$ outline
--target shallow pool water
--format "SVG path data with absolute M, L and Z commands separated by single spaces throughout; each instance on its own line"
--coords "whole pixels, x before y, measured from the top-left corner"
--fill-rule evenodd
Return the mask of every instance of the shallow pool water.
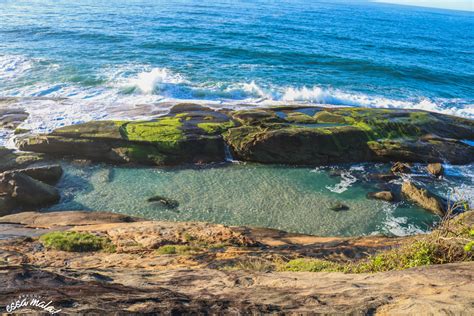
M 390 203 L 366 198 L 368 192 L 380 190 L 375 183 L 367 180 L 367 172 L 379 167 L 372 165 L 361 165 L 348 167 L 304 168 L 250 164 L 223 164 L 200 167 L 174 168 L 131 168 L 100 165 L 79 166 L 64 164 L 65 174 L 59 185 L 62 196 L 61 202 L 48 210 L 105 210 L 159 220 L 188 221 L 204 221 L 234 225 L 246 225 L 268 227 L 294 232 L 322 235 L 342 235 L 349 236 L 373 234 L 405 235 L 427 231 L 438 218 L 407 202 Z M 158 195 L 178 201 L 180 205 L 174 209 L 167 208 L 159 203 L 150 203 L 147 199 Z M 340 201 L 350 208 L 344 211 L 335 211 L 330 208 Z

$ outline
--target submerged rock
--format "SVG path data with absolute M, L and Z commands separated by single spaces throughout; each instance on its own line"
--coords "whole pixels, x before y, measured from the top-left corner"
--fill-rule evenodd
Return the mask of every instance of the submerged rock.
M 333 204 L 329 208 L 333 211 L 339 212 L 337 211 L 344 211 L 349 210 L 349 207 L 346 205 L 340 202 L 337 202 Z
M 394 195 L 391 191 L 381 191 L 379 192 L 372 192 L 368 194 L 368 198 L 382 200 L 390 202 L 395 200 Z
M 399 178 L 399 176 L 392 173 L 376 173 L 374 174 L 369 174 L 368 177 L 369 179 L 379 181 L 387 182 Z
M 433 175 L 437 177 L 439 177 L 443 175 L 444 171 L 444 169 L 441 163 L 433 163 L 427 165 L 427 171 Z
M 179 206 L 179 202 L 175 200 L 166 197 L 160 196 L 156 196 L 149 198 L 147 201 L 151 203 L 158 203 L 163 206 L 169 209 L 174 209 L 178 207 Z
M 441 200 L 427 190 L 422 188 L 417 187 L 416 185 L 406 180 L 402 185 L 401 191 L 408 199 L 414 202 L 423 208 L 433 213 L 442 217 L 446 214 L 446 210 Z

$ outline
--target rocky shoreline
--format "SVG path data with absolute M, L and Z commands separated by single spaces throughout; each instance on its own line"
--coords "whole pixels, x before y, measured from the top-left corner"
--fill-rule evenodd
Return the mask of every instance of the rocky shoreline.
M 232 111 L 214 109 L 197 104 L 177 104 L 164 116 L 148 121 L 98 121 L 59 128 L 48 134 L 34 134 L 17 127 L 29 116 L 21 110 L 7 108 L 0 112 L 0 127 L 15 129 L 15 142 L 20 152 L 0 147 L 0 171 L 4 172 L 1 179 L 0 214 L 7 214 L 16 209 L 45 206 L 59 200 L 58 194 L 51 185 L 24 173 L 38 168 L 44 173 L 61 159 L 101 162 L 116 164 L 161 166 L 216 163 L 232 160 L 257 163 L 313 166 L 344 163 L 377 162 L 394 163 L 390 174 L 373 175 L 375 181 L 386 182 L 410 171 L 410 162 L 427 163 L 426 172 L 438 178 L 443 172 L 441 163 L 465 164 L 474 162 L 474 147 L 467 142 L 474 139 L 474 122 L 467 119 L 415 110 L 293 106 Z M 447 202 L 413 183 L 405 183 L 402 187 L 369 193 L 369 197 L 389 201 L 403 197 L 440 216 L 445 216 Z M 160 201 L 168 201 L 167 197 L 160 197 Z M 24 192 L 34 193 L 32 197 Z
M 117 163 L 131 163 L 161 165 L 173 165 L 185 163 L 200 163 L 221 162 L 225 160 L 225 146 L 229 147 L 233 157 L 242 161 L 296 165 L 319 165 L 340 163 L 401 161 L 406 162 L 447 162 L 453 164 L 466 164 L 474 161 L 474 148 L 462 140 L 474 140 L 474 122 L 467 119 L 422 111 L 407 110 L 351 108 L 282 107 L 233 111 L 212 109 L 198 104 L 179 104 L 172 107 L 168 115 L 149 121 L 97 121 L 60 128 L 46 135 L 27 135 L 17 138 L 16 143 L 20 150 L 48 154 L 60 157 L 70 157 Z
M 474 222 L 469 206 L 460 200 L 454 207 L 425 188 L 404 178 L 414 163 L 425 163 L 425 177 L 431 181 L 443 181 L 443 163 L 466 164 L 474 162 L 474 147 L 467 142 L 474 140 L 474 122 L 466 119 L 416 110 L 312 107 L 302 106 L 238 110 L 218 110 L 195 104 L 177 104 L 166 115 L 149 121 L 99 121 L 63 127 L 46 134 L 35 134 L 18 127 L 29 116 L 25 111 L 10 108 L 0 109 L 0 127 L 15 130 L 15 143 L 20 151 L 0 147 L 0 275 L 6 287 L 0 290 L 0 309 L 21 294 L 36 294 L 49 298 L 69 313 L 313 313 L 397 314 L 404 313 L 472 313 L 473 274 L 472 261 L 430 265 L 406 270 L 375 273 L 309 272 L 293 272 L 290 263 L 306 264 L 302 259 L 321 266 L 319 271 L 342 271 L 343 267 L 368 260 L 379 253 L 416 240 L 418 236 L 394 238 L 378 236 L 345 238 L 302 235 L 264 228 L 238 227 L 196 222 L 159 222 L 110 213 L 75 211 L 51 212 L 29 212 L 56 203 L 60 198 L 56 185 L 63 172 L 60 162 L 64 159 L 81 163 L 96 162 L 136 166 L 167 166 L 216 163 L 232 160 L 257 163 L 313 166 L 344 163 L 390 163 L 392 167 L 389 173 L 368 175 L 380 184 L 381 191 L 368 193 L 368 198 L 391 202 L 400 199 L 407 199 L 442 218 L 460 213 L 466 229 L 472 229 Z M 43 238 L 50 233 L 59 238 L 87 238 L 97 242 L 94 249 L 83 251 L 55 249 Z M 161 203 L 173 209 L 180 202 L 158 195 L 149 198 L 149 203 Z M 393 179 L 405 179 L 401 185 L 388 184 Z M 341 202 L 332 211 L 346 210 L 346 206 Z M 106 240 L 109 252 L 101 245 Z

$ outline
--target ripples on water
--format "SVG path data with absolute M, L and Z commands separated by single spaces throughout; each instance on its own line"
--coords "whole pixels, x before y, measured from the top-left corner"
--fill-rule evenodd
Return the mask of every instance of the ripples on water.
M 3 1 L 0 17 L 0 96 L 71 97 L 75 105 L 56 109 L 51 114 L 53 124 L 43 121 L 40 126 L 51 129 L 56 119 L 66 123 L 105 118 L 114 106 L 162 102 L 156 106 L 166 107 L 164 101 L 189 99 L 236 105 L 242 103 L 270 104 L 301 102 L 380 107 L 419 108 L 470 117 L 474 116 L 473 13 L 446 11 L 379 4 L 367 2 L 327 1 L 260 1 L 244 2 L 222 1 L 117 1 L 87 1 Z M 30 120 L 41 121 L 41 115 Z
M 106 210 L 159 220 L 204 221 L 234 225 L 248 225 L 274 228 L 295 232 L 329 236 L 334 235 L 350 236 L 375 234 L 404 235 L 427 231 L 438 217 L 407 202 L 389 203 L 365 198 L 368 192 L 380 190 L 376 184 L 367 180 L 367 171 L 375 172 L 376 168 L 382 170 L 387 166 L 372 164 L 344 167 L 301 168 L 252 164 L 219 164 L 198 168 L 166 168 L 162 169 L 95 166 L 78 168 L 72 165 L 65 165 L 65 176 L 59 185 L 63 200 L 51 210 Z M 452 172 L 459 172 L 458 176 L 450 175 L 448 180 L 437 183 L 432 189 L 445 196 L 450 188 L 466 185 L 473 187 L 473 179 L 462 175 L 461 167 L 450 167 Z M 168 209 L 158 204 L 147 202 L 149 198 L 159 195 L 179 202 L 178 209 Z M 340 202 L 349 206 L 349 210 L 336 212 L 330 207 Z

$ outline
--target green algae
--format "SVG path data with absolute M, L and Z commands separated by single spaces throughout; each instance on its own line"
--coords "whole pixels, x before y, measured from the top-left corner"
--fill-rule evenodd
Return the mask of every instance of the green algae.
M 167 156 L 160 151 L 159 148 L 148 145 L 132 144 L 127 147 L 123 147 L 114 149 L 122 155 L 128 158 L 129 160 L 144 163 L 150 163 L 152 162 L 157 165 L 162 165 L 166 163 Z
M 127 140 L 134 141 L 156 143 L 161 145 L 164 149 L 169 148 L 175 148 L 181 141 L 185 140 L 185 136 L 181 128 L 182 124 L 181 119 L 176 117 L 165 117 L 156 121 L 146 122 L 131 122 L 123 126 L 124 135 Z
M 320 123 L 346 123 L 345 117 L 341 115 L 332 113 L 327 111 L 320 111 L 314 115 L 314 118 Z
M 228 121 L 226 122 L 208 122 L 198 123 L 197 126 L 208 134 L 213 135 L 217 134 L 221 134 L 228 130 L 229 129 L 235 126 L 234 122 L 232 121 Z
M 313 117 L 303 113 L 299 112 L 290 112 L 289 114 L 288 112 L 285 118 L 286 121 L 291 123 L 310 124 L 312 124 L 317 123 L 317 119 L 316 119 Z

